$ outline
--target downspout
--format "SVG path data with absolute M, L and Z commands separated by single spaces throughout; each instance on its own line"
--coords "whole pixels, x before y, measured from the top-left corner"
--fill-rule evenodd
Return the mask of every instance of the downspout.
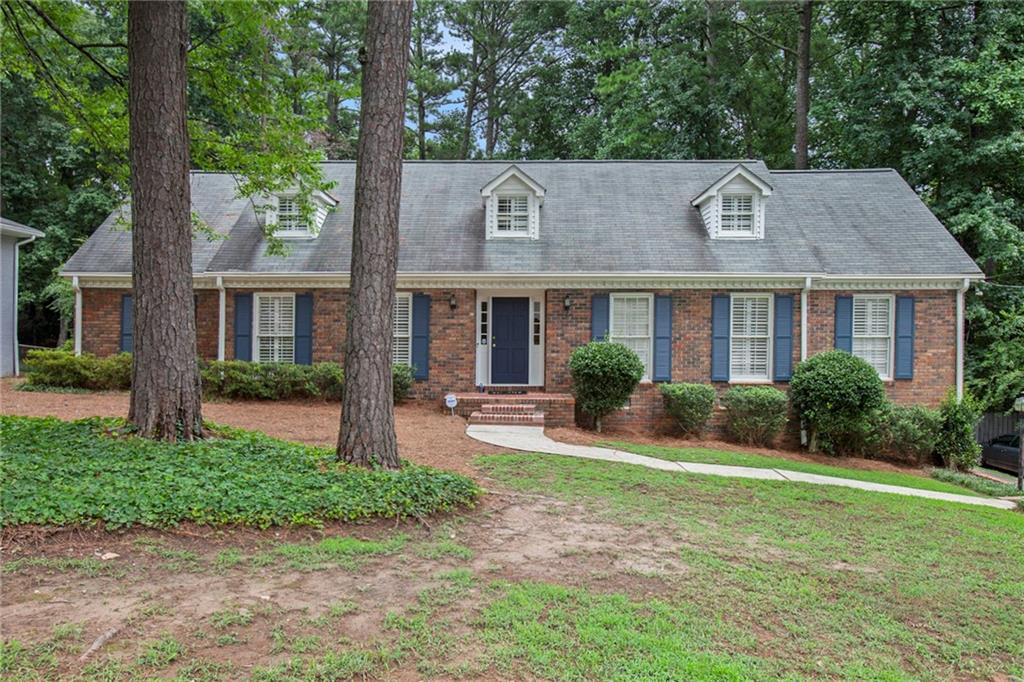
M 72 285 L 75 296 L 74 331 L 74 352 L 76 356 L 80 356 L 82 352 L 82 292 L 79 283 L 79 278 L 77 275 L 72 277 Z
M 970 286 L 970 279 L 965 277 L 960 288 L 957 289 L 956 308 L 956 395 L 958 400 L 963 399 L 964 387 L 964 328 L 965 294 Z
M 14 263 L 13 274 L 14 284 L 13 288 L 14 298 L 13 310 L 14 316 L 13 325 L 14 357 L 13 367 L 15 376 L 20 375 L 20 345 L 18 337 L 18 321 L 19 269 L 19 254 L 21 246 L 33 242 L 37 237 L 31 236 L 23 240 L 15 242 L 14 251 Z
M 226 331 L 225 327 L 226 315 L 226 293 L 222 277 L 217 275 L 216 282 L 219 298 L 218 338 L 218 343 L 217 358 L 219 362 L 225 360 L 225 347 Z

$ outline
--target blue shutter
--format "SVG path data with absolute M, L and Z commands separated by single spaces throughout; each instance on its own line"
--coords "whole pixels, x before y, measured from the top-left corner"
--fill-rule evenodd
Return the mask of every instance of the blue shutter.
M 895 362 L 894 379 L 913 379 L 915 323 L 915 302 L 913 296 L 897 296 L 896 300 L 895 321 Z
M 592 296 L 591 323 L 591 339 L 597 341 L 601 341 L 607 338 L 609 330 L 609 310 L 610 300 L 608 294 L 595 294 Z
M 654 296 L 654 340 L 653 381 L 671 381 L 672 347 L 672 296 Z
M 294 360 L 296 364 L 308 365 L 312 364 L 313 305 L 313 297 L 311 293 L 295 295 L 294 346 Z
M 235 360 L 252 361 L 252 332 L 253 310 L 253 293 L 236 293 L 234 297 L 234 356 Z
M 122 352 L 133 352 L 133 324 L 134 320 L 133 303 L 133 298 L 132 294 L 125 294 L 122 298 L 120 322 L 120 335 L 119 350 Z
M 780 295 L 776 294 L 774 300 L 774 331 L 773 354 L 774 380 L 779 381 L 789 381 L 792 375 L 793 335 L 793 316 L 794 300 L 792 295 Z
M 853 300 L 852 296 L 836 296 L 835 303 L 835 348 L 841 350 L 852 353 Z
M 730 296 L 726 294 L 712 295 L 712 343 L 711 376 L 712 381 L 729 381 L 730 332 L 730 319 L 731 303 Z
M 412 340 L 411 359 L 414 369 L 414 377 L 418 380 L 427 380 L 429 375 L 429 344 L 431 296 L 423 294 L 414 294 L 412 298 Z

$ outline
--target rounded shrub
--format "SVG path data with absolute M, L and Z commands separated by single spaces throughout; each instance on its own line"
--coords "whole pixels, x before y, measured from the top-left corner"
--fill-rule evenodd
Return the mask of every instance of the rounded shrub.
M 712 386 L 704 384 L 674 383 L 674 384 L 661 384 L 660 389 L 664 398 L 666 410 L 671 417 L 676 421 L 683 434 L 697 437 L 701 435 L 713 412 L 716 393 Z
M 819 354 L 800 363 L 793 372 L 789 394 L 795 408 L 808 429 L 811 449 L 820 449 L 835 454 L 849 453 L 848 441 L 852 438 L 858 440 L 868 427 L 872 414 L 883 406 L 886 401 L 883 385 L 876 370 L 863 360 L 843 351 L 836 350 Z
M 954 390 L 950 390 L 940 407 L 941 430 L 935 450 L 947 468 L 960 471 L 969 471 L 978 465 L 981 448 L 975 438 L 975 427 L 982 414 L 982 405 L 966 389 L 962 399 L 957 400 Z
M 602 341 L 594 341 L 575 349 L 569 361 L 569 367 L 572 380 L 572 391 L 581 410 L 594 419 L 596 431 L 601 431 L 601 419 L 608 414 L 623 407 L 635 389 L 643 375 L 644 367 L 638 356 L 624 345 Z
M 885 458 L 918 465 L 927 463 L 934 452 L 940 436 L 942 421 L 941 414 L 936 410 L 917 405 L 903 406 L 887 402 L 876 414 L 876 423 L 866 442 L 865 454 L 880 454 Z
M 787 421 L 788 399 L 785 393 L 773 387 L 767 386 L 738 386 L 727 391 L 721 401 L 726 410 L 726 423 L 729 434 L 741 443 L 767 446 L 771 445 L 784 428 Z

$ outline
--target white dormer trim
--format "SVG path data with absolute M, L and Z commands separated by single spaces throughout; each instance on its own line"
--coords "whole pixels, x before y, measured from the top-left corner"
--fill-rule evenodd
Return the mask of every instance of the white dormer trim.
M 274 236 L 281 239 L 315 239 L 322 228 L 328 213 L 338 205 L 339 201 L 324 191 L 316 190 L 310 193 L 310 200 L 313 205 L 313 223 L 302 229 L 274 229 Z M 298 189 L 290 189 L 281 191 L 264 198 L 262 206 L 265 224 L 268 229 L 279 224 L 282 200 L 288 201 L 293 200 L 301 193 Z
M 764 211 L 765 197 L 772 195 L 773 188 L 766 182 L 742 164 L 739 164 L 690 201 L 698 210 L 711 239 L 734 240 L 758 240 L 764 238 L 765 226 Z M 750 231 L 722 231 L 722 217 L 726 198 L 750 196 L 753 222 Z
M 543 204 L 546 189 L 513 164 L 482 188 L 481 195 L 484 202 L 486 234 L 486 239 L 539 239 L 540 219 L 540 208 Z M 525 230 L 500 229 L 499 224 L 500 211 L 499 206 L 504 203 L 507 207 L 512 202 L 520 202 L 525 199 L 527 214 Z

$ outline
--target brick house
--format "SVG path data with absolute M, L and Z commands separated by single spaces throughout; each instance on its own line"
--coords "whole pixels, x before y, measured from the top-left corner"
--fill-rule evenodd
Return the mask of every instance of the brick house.
M 951 386 L 962 391 L 964 291 L 983 274 L 901 177 L 893 170 L 771 171 L 760 161 L 406 162 L 403 174 L 398 284 L 394 331 L 394 359 L 415 367 L 417 397 L 436 399 L 450 392 L 460 393 L 467 409 L 496 398 L 478 392 L 513 394 L 545 407 L 550 424 L 572 419 L 568 357 L 574 348 L 594 338 L 610 338 L 634 349 L 646 365 L 645 377 L 628 407 L 605 423 L 623 426 L 654 426 L 665 417 L 656 382 L 705 382 L 723 389 L 739 384 L 773 384 L 783 389 L 800 359 L 836 347 L 861 356 L 877 369 L 894 401 L 936 405 Z M 193 172 L 192 202 L 199 215 L 221 238 L 195 237 L 193 258 L 199 355 L 204 358 L 306 363 L 343 360 L 355 163 L 327 162 L 323 173 L 336 186 L 303 210 L 291 192 L 259 201 L 237 196 L 231 174 Z M 117 211 L 109 217 L 63 268 L 76 290 L 75 351 L 105 355 L 132 348 L 131 239 Z M 263 233 L 268 222 L 287 243 L 287 255 L 267 255 Z

